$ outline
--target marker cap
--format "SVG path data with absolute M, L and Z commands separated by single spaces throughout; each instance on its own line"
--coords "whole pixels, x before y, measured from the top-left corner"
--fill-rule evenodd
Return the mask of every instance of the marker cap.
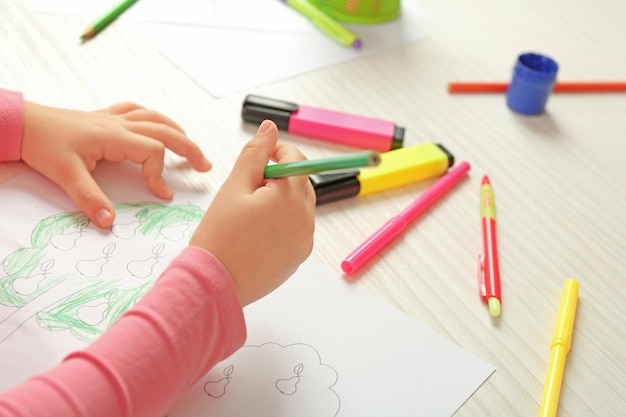
M 490 297 L 488 300 L 488 305 L 489 311 L 492 317 L 496 317 L 500 316 L 501 312 L 501 304 L 500 300 L 495 297 Z
M 295 103 L 250 94 L 246 96 L 242 108 L 241 116 L 244 121 L 256 124 L 260 124 L 264 120 L 269 119 L 273 121 L 280 130 L 288 130 L 290 118 L 293 113 L 298 111 L 299 105 Z
M 507 90 L 506 97 L 507 104 L 509 108 L 519 113 L 529 115 L 536 115 L 544 112 L 547 101 L 556 81 L 556 77 L 558 69 L 558 64 L 549 57 L 534 53 L 526 53 L 519 56 L 514 67 L 512 80 L 509 85 Z
M 340 200 L 345 198 L 357 196 L 361 189 L 361 185 L 358 179 L 359 170 L 336 173 L 326 173 L 311 175 L 309 177 L 316 194 L 316 205 L 319 205 Z

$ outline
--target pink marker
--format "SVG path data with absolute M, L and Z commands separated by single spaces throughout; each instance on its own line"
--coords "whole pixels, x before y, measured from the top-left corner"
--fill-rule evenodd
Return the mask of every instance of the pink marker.
M 244 101 L 242 109 L 242 117 L 245 121 L 258 124 L 267 119 L 274 121 L 279 128 L 293 134 L 371 150 L 375 150 L 383 152 L 401 148 L 403 143 L 405 129 L 398 126 L 393 122 L 380 119 L 301 105 L 280 100 L 254 95 L 247 95 Z
M 342 270 L 348 275 L 354 273 L 373 257 L 387 246 L 398 236 L 402 233 L 411 222 L 415 220 L 437 201 L 466 175 L 471 168 L 468 162 L 463 162 L 455 168 L 444 175 L 430 188 L 398 215 L 390 219 L 377 231 L 345 258 L 341 265 Z

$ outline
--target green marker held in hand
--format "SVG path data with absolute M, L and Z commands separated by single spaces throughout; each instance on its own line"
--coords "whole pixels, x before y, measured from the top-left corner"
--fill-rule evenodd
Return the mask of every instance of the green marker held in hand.
M 265 168 L 265 178 L 277 178 L 298 175 L 307 175 L 330 171 L 336 171 L 356 168 L 377 166 L 381 160 L 379 152 L 373 151 L 365 151 L 346 155 L 312 160 L 295 161 L 287 163 L 270 165 Z

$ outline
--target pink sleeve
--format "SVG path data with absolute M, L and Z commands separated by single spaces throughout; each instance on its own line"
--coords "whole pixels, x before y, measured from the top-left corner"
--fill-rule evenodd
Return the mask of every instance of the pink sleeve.
M 9 161 L 16 161 L 20 160 L 24 113 L 24 101 L 21 93 L 3 89 L 0 89 L 0 162 Z
M 146 295 L 97 340 L 84 350 L 70 354 L 61 364 L 46 373 L 29 380 L 0 397 L 0 415 L 10 417 L 88 417 L 161 417 L 183 393 L 219 361 L 227 357 L 243 345 L 246 335 L 243 313 L 235 286 L 227 271 L 213 255 L 199 248 L 187 247 L 172 263 Z

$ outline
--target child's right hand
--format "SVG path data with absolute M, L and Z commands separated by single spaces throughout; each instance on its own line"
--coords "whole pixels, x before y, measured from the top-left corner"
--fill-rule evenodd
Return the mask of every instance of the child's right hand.
M 245 145 L 231 173 L 215 197 L 190 241 L 191 245 L 203 248 L 217 257 L 229 272 L 237 287 L 242 307 L 270 293 L 285 281 L 311 253 L 313 245 L 315 202 L 317 198 L 307 175 L 273 179 L 264 179 L 264 170 L 269 160 L 282 163 L 306 159 L 298 149 L 288 144 L 278 143 L 278 131 L 275 124 L 266 120 L 260 126 L 256 136 Z

